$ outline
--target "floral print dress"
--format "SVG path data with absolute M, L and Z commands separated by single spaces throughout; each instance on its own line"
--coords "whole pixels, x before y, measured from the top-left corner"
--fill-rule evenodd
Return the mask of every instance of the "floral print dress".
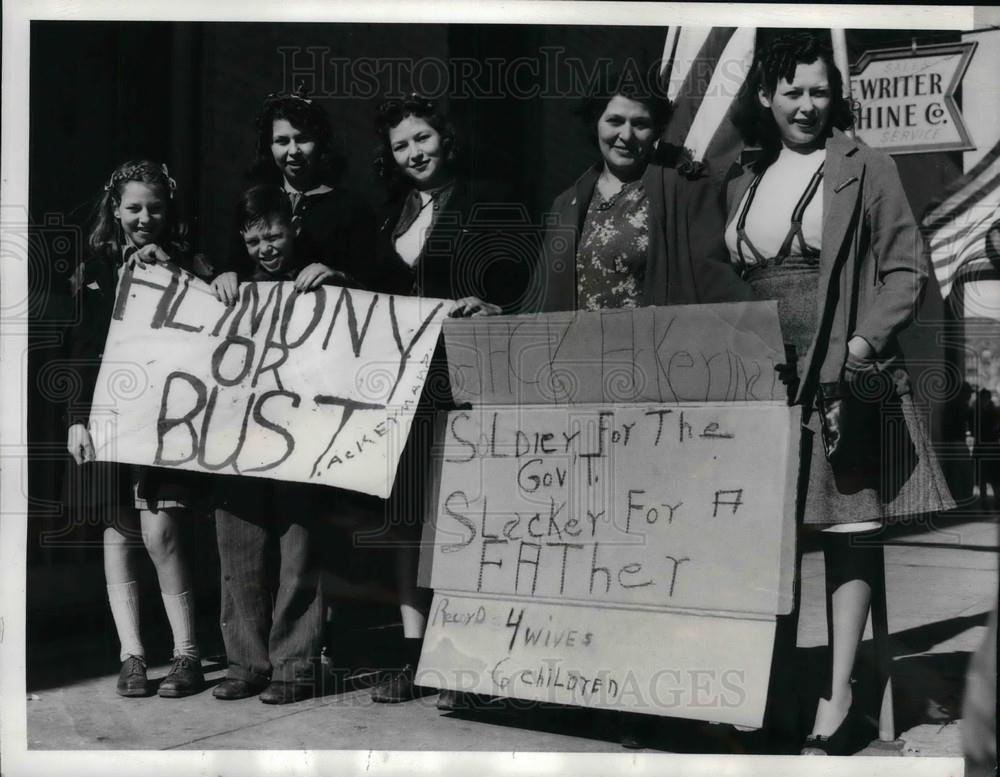
M 612 308 L 635 308 L 641 305 L 649 240 L 648 229 L 648 199 L 641 180 L 625 183 L 619 192 L 606 199 L 596 186 L 585 217 L 576 258 L 577 292 L 577 309 L 582 310 L 596 310 Z

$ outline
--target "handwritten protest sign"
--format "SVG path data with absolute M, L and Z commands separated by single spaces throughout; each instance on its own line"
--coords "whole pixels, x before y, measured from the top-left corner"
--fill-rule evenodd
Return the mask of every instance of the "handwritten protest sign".
M 153 266 L 123 272 L 91 412 L 91 430 L 98 459 L 338 486 L 383 497 L 388 495 L 448 305 L 444 300 L 396 297 L 328 286 L 306 294 L 296 294 L 291 283 L 242 283 L 238 303 L 230 308 L 217 301 L 206 284 L 176 268 Z M 122 365 L 134 366 L 130 390 L 121 391 Z
M 773 614 L 791 609 L 791 579 L 781 579 L 781 552 L 788 552 L 782 521 L 790 447 L 787 408 L 777 404 L 694 406 L 579 406 L 572 409 L 491 407 L 450 413 L 445 438 L 431 584 L 434 589 L 499 595 Z
M 437 501 L 421 567 L 435 593 L 420 665 L 420 682 L 458 690 L 754 725 L 762 724 L 777 614 L 791 612 L 794 562 L 794 481 L 798 452 L 798 409 L 786 407 L 783 385 L 771 380 L 782 343 L 772 302 L 596 314 L 556 315 L 556 320 L 460 322 L 444 331 L 448 353 L 464 355 L 449 366 L 495 402 L 452 411 L 443 424 Z M 625 342 L 649 379 L 615 384 L 611 355 Z M 498 330 L 525 357 L 504 363 L 492 357 Z M 560 400 L 544 394 L 543 385 L 573 388 Z M 639 399 L 607 401 L 608 392 L 624 390 Z M 660 342 L 657 355 L 638 343 Z M 515 404 L 526 393 L 541 401 Z M 559 380 L 536 379 L 559 371 Z M 684 340 L 671 339 L 674 332 L 688 332 Z
M 688 402 L 784 400 L 785 392 L 773 366 L 786 360 L 776 314 L 776 302 L 764 302 L 620 309 L 584 313 L 560 312 L 534 316 L 507 316 L 490 319 L 461 319 L 449 322 L 445 338 L 452 392 L 457 402 L 522 405 L 641 402 Z
M 472 693 L 755 726 L 761 726 L 775 627 L 773 619 L 718 617 L 677 612 L 606 607 L 599 609 L 534 601 L 496 599 L 437 593 L 432 604 L 417 679 L 420 684 Z

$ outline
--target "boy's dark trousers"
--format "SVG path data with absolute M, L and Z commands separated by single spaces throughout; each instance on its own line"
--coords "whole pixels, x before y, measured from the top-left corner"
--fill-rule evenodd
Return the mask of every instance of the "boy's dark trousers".
M 317 680 L 318 660 L 322 644 L 324 609 L 320 570 L 311 539 L 314 513 L 307 495 L 311 493 L 309 486 L 254 478 L 226 477 L 220 493 L 221 505 L 215 512 L 222 581 L 221 627 L 228 660 L 227 677 L 260 684 L 270 681 L 313 683 Z

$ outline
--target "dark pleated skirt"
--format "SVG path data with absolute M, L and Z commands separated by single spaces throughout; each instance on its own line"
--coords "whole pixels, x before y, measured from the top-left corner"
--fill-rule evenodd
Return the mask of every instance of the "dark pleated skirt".
M 87 517 L 105 525 L 113 524 L 120 509 L 134 509 L 156 511 L 172 508 L 209 509 L 213 500 L 211 476 L 204 473 L 99 461 L 78 465 L 70 459 L 66 465 L 62 493 L 62 501 L 67 510 L 74 514 L 88 513 Z

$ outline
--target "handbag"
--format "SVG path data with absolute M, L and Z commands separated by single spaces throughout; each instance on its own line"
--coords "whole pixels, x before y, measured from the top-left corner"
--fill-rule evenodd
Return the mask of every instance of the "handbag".
M 826 458 L 835 468 L 846 469 L 876 464 L 880 461 L 882 449 L 882 410 L 884 403 L 894 395 L 894 384 L 888 372 L 881 370 L 873 360 L 866 360 L 849 355 L 845 364 L 843 378 L 836 382 L 818 384 L 817 401 L 821 423 L 821 434 Z

